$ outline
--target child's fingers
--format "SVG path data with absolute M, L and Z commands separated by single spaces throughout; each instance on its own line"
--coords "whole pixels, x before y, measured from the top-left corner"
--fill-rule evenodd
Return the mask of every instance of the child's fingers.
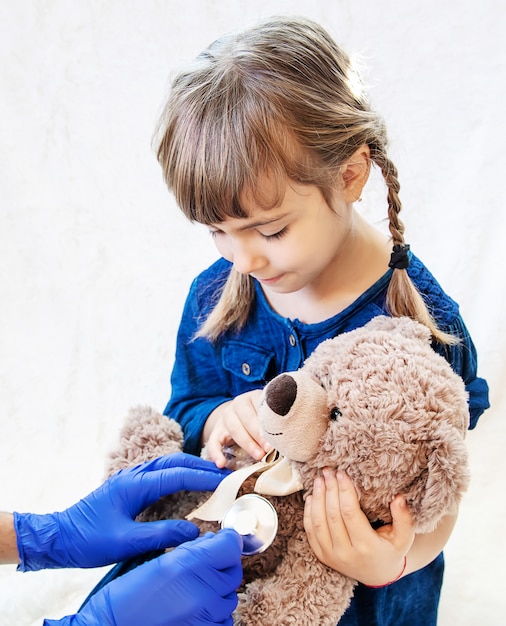
M 248 430 L 244 427 L 239 419 L 229 424 L 230 428 L 230 436 L 234 442 L 247 452 L 252 457 L 257 460 L 262 459 L 265 454 L 265 451 L 261 445 L 253 437 Z
M 322 476 L 315 479 L 312 496 L 306 502 L 304 523 L 309 542 L 320 560 L 327 562 L 331 554 L 343 554 L 349 551 L 350 545 L 350 539 L 341 512 L 340 494 L 335 470 L 325 468 Z
M 240 416 L 241 421 L 246 430 L 247 430 L 254 441 L 266 452 L 272 449 L 272 445 L 265 440 L 261 432 L 259 419 L 258 416 L 258 401 L 261 396 L 260 390 L 256 390 L 248 394 L 248 408 L 245 414 Z
M 223 453 L 223 447 L 227 442 L 227 438 L 219 434 L 218 431 L 214 430 L 209 437 L 206 446 L 209 459 L 215 463 L 218 468 L 225 468 L 227 461 Z
M 372 531 L 369 521 L 361 509 L 357 493 L 352 481 L 344 472 L 338 471 L 336 477 L 339 493 L 340 515 L 349 537 L 351 544 L 356 545 L 362 542 Z
M 392 525 L 393 543 L 400 548 L 406 553 L 409 549 L 414 540 L 413 518 L 404 498 L 405 497 L 397 495 L 392 501 L 390 508 L 392 516 Z
M 342 503 L 340 489 L 337 478 L 336 471 L 328 468 L 324 468 L 323 472 L 325 487 L 325 501 L 324 503 L 327 521 L 333 545 L 343 548 L 350 544 L 349 535 L 343 515 L 342 507 L 347 505 L 346 499 Z M 354 493 L 353 484 L 351 487 Z
M 319 560 L 324 561 L 325 559 L 324 551 L 331 548 L 331 539 L 325 512 L 325 485 L 322 477 L 319 477 L 314 480 L 313 493 L 306 500 L 304 511 L 304 526 L 309 543 Z
M 255 407 L 250 402 L 246 402 L 241 407 L 241 412 L 228 411 L 226 424 L 232 439 L 251 456 L 257 460 L 262 459 L 266 452 L 265 445 L 269 445 L 263 439 L 260 433 L 258 416 Z

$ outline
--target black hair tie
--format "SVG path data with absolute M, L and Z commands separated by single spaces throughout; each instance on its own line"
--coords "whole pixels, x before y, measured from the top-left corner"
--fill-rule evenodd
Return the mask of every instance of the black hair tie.
M 410 244 L 398 244 L 393 246 L 393 250 L 390 257 L 389 267 L 393 269 L 406 269 L 409 267 L 410 261 L 408 253 L 410 249 Z

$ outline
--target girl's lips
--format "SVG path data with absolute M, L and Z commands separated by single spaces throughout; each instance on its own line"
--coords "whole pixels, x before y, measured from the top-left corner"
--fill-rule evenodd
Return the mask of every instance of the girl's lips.
M 280 280 L 283 275 L 281 273 L 280 275 L 270 278 L 257 278 L 258 281 L 263 284 L 272 284 Z

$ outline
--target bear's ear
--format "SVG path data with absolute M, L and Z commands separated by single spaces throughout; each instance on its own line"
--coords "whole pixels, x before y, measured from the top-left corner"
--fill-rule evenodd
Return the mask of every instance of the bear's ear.
M 400 334 L 408 338 L 418 338 L 428 343 L 431 341 L 431 334 L 429 329 L 424 325 L 406 316 L 400 317 L 377 316 L 368 322 L 364 327 L 371 330 L 395 332 Z
M 457 512 L 459 502 L 469 483 L 468 451 L 463 437 L 460 431 L 447 423 L 439 425 L 433 433 L 431 439 L 422 444 L 426 446 L 427 467 L 425 472 L 421 472 L 417 480 L 412 483 L 405 496 L 414 519 L 416 532 L 421 533 L 431 532 L 443 516 Z

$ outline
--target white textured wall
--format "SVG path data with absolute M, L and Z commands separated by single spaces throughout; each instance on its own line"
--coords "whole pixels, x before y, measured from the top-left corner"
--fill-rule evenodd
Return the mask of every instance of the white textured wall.
M 445 626 L 503 623 L 504 508 L 499 504 L 504 489 L 506 396 L 504 392 L 506 340 L 503 315 L 506 292 L 502 261 L 505 235 L 504 152 L 505 55 L 502 37 L 506 24 L 502 0 L 412 0 L 324 0 L 186 1 L 156 0 L 0 0 L 0 508 L 43 512 L 66 507 L 100 483 L 107 451 L 130 405 L 144 402 L 163 408 L 169 393 L 169 378 L 179 315 L 190 279 L 216 256 L 206 233 L 182 220 L 163 184 L 149 141 L 171 72 L 224 31 L 248 25 L 259 17 L 277 13 L 302 13 L 320 20 L 346 49 L 365 58 L 374 105 L 386 116 L 392 141 L 392 153 L 400 171 L 409 242 L 458 302 L 479 349 L 482 374 L 490 380 L 493 406 L 470 437 L 474 479 L 447 551 L 448 567 L 440 623 Z M 74 611 L 103 571 L 60 571 L 20 574 L 11 565 L 0 568 L 0 626 L 27 626 Z M 371 192 L 362 206 L 374 219 L 384 216 L 376 194 Z

